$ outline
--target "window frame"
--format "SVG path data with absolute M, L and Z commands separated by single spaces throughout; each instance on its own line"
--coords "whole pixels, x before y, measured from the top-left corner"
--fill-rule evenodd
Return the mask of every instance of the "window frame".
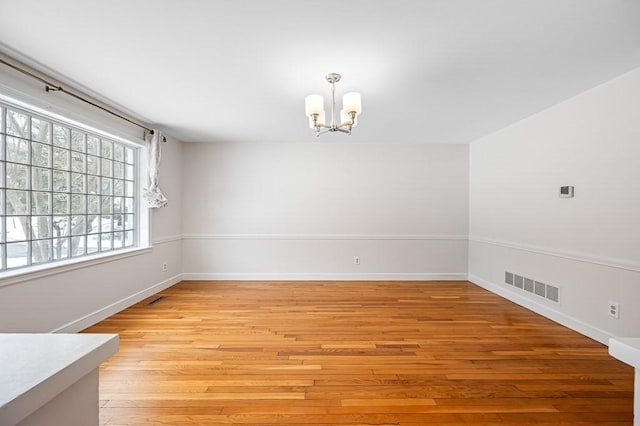
M 0 286 L 23 280 L 19 278 L 35 272 L 38 275 L 86 266 L 133 255 L 150 248 L 150 213 L 142 206 L 141 191 L 142 176 L 146 176 L 146 146 L 132 138 L 121 137 L 23 102 L 0 95 L 0 111 L 3 115 L 0 120 L 1 153 L 0 182 L 2 200 L 0 206 L 0 226 L 3 235 L 0 241 L 3 248 L 0 252 Z M 8 261 L 8 230 L 5 223 L 13 216 L 8 214 L 7 185 L 7 164 L 19 164 L 8 159 L 8 140 L 13 137 L 20 138 L 29 146 L 26 153 L 28 158 L 21 164 L 27 168 L 27 180 L 25 192 L 30 200 L 26 204 L 25 216 L 30 226 L 34 217 L 49 217 L 48 234 L 44 239 L 52 246 L 47 260 L 35 263 L 32 254 L 32 244 L 37 240 L 28 229 L 25 233 L 26 253 L 26 265 L 9 267 Z M 73 195 L 80 195 L 85 210 L 77 215 L 83 215 L 86 222 L 91 216 L 88 210 L 89 176 L 96 177 L 101 187 L 103 178 L 107 178 L 100 169 L 97 175 L 89 174 L 86 140 L 88 136 L 100 138 L 98 161 L 111 160 L 111 199 L 110 214 L 102 212 L 102 202 L 97 217 L 99 225 L 97 232 L 91 232 L 86 228 L 79 235 L 83 240 L 83 254 L 73 254 L 71 242 L 74 235 L 69 229 L 63 236 L 55 236 L 53 231 L 54 197 L 65 194 L 68 199 L 66 212 L 58 216 L 66 216 L 68 227 L 74 215 L 71 200 Z M 125 229 L 125 218 L 126 188 L 123 189 L 121 213 L 113 213 L 114 160 L 114 150 L 112 145 L 111 154 L 103 156 L 102 145 L 103 139 L 121 146 L 125 154 L 130 147 L 133 164 L 128 164 L 124 154 L 121 162 L 122 167 L 132 166 L 131 180 L 124 170 L 121 180 L 124 186 L 130 181 L 133 188 L 130 198 L 133 202 L 131 229 Z M 54 162 L 54 129 L 56 125 L 68 130 L 68 145 L 62 149 L 68 159 L 68 164 L 64 171 L 67 175 L 67 189 L 62 191 L 56 191 L 53 184 Z M 44 168 L 35 163 L 32 145 L 40 143 L 34 136 L 32 128 L 34 118 L 50 123 L 48 131 L 48 163 Z M 27 115 L 27 138 L 8 134 L 7 110 Z M 48 213 L 41 215 L 34 211 L 32 204 L 33 197 L 40 193 L 49 195 Z M 33 186 L 34 175 L 40 168 L 49 174 L 48 189 L 39 190 Z M 80 132 L 86 139 L 84 152 L 72 149 L 71 131 Z M 53 245 L 58 237 L 66 238 L 66 257 L 55 258 Z M 77 193 L 72 190 L 71 174 L 81 175 L 84 185 L 83 190 Z M 81 172 L 73 170 L 72 160 L 74 153 L 84 155 L 84 164 Z M 98 252 L 90 253 L 88 249 L 90 235 L 98 235 Z M 122 214 L 123 225 L 121 230 L 116 230 L 113 224 L 115 214 Z M 103 233 L 102 216 L 111 216 L 111 227 Z M 123 246 L 113 247 L 114 236 L 121 231 Z M 111 236 L 108 250 L 102 251 L 103 234 Z M 125 247 L 125 231 L 133 231 L 132 244 Z M 103 195 L 100 187 L 99 198 Z

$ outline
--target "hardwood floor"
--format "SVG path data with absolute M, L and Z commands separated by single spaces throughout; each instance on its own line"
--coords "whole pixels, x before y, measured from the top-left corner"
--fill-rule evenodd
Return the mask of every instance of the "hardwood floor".
M 457 425 L 632 425 L 633 369 L 607 355 L 606 347 L 467 282 L 183 282 L 159 294 L 165 298 L 150 306 L 142 302 L 85 331 L 120 333 L 121 351 L 101 367 L 101 424 L 112 425 Z

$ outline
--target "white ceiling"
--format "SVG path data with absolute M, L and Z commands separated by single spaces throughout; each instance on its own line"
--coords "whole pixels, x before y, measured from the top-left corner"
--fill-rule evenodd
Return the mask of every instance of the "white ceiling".
M 317 142 L 304 115 L 304 97 L 313 92 L 329 96 L 329 86 L 323 78 L 327 72 L 343 74 L 336 92 L 360 91 L 364 109 L 353 135 L 331 134 L 321 136 L 320 141 L 384 143 L 467 143 L 640 66 L 640 0 L 362 0 L 313 2 L 305 0 L 95 0 L 0 0 L 0 50 L 19 54 L 73 84 L 186 142 Z

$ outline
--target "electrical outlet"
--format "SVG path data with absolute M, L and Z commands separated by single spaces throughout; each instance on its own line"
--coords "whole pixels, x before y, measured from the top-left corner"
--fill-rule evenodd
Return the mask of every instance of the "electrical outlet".
M 167 262 L 163 262 L 162 265 L 162 272 L 166 272 L 168 270 L 168 266 Z
M 608 311 L 610 316 L 614 318 L 619 319 L 620 315 L 620 305 L 618 302 L 610 301 L 608 303 Z
M 360 265 L 360 258 L 359 256 L 355 256 L 353 259 L 353 263 L 356 265 Z

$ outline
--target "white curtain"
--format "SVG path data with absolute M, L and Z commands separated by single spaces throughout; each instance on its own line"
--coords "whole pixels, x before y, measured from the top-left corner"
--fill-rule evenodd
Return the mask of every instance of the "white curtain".
M 158 130 L 154 130 L 153 133 L 149 132 L 145 132 L 145 139 L 149 145 L 149 162 L 148 166 L 149 180 L 149 187 L 144 189 L 143 190 L 143 198 L 147 203 L 150 208 L 159 208 L 166 207 L 168 202 L 166 198 L 163 194 L 158 185 L 158 178 L 161 159 L 161 142 L 164 138 Z

